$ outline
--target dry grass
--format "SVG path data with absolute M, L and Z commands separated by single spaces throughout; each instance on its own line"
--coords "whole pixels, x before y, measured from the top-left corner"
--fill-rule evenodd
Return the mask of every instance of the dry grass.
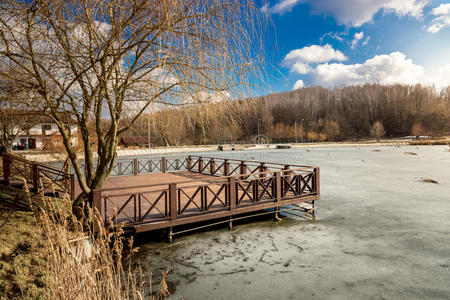
M 163 272 L 160 284 L 153 291 L 151 276 L 145 276 L 138 265 L 133 267 L 130 263 L 124 263 L 135 251 L 132 246 L 133 240 L 124 238 L 122 226 L 111 232 L 106 231 L 99 215 L 91 210 L 87 209 L 89 223 L 78 220 L 67 208 L 71 206 L 68 198 L 58 199 L 47 197 L 41 194 L 42 205 L 39 207 L 32 205 L 32 212 L 14 211 L 14 218 L 10 218 L 1 232 L 0 239 L 1 244 L 0 253 L 0 298 L 89 299 L 161 299 L 169 295 L 166 279 L 168 271 Z M 12 236 L 18 242 L 3 242 L 7 236 Z M 16 217 L 20 220 L 21 225 L 17 227 L 18 222 L 13 222 Z
M 421 140 L 415 140 L 410 142 L 410 145 L 449 145 L 450 147 L 450 138 L 446 138 L 448 139 L 439 139 Z
M 44 298 L 46 277 L 45 276 L 46 264 L 43 239 L 43 235 L 37 226 L 33 213 L 31 211 L 17 210 L 10 215 L 5 209 L 5 198 L 9 198 L 14 197 L 20 193 L 19 190 L 0 185 L 0 213 L 0 233 L 0 299 L 33 299 Z

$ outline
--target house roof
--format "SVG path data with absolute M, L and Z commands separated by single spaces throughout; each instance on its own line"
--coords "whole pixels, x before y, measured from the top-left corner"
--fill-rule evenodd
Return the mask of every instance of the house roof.
M 121 137 L 120 138 L 119 143 L 129 146 L 132 145 L 141 145 L 148 144 L 148 137 L 144 136 L 123 136 Z

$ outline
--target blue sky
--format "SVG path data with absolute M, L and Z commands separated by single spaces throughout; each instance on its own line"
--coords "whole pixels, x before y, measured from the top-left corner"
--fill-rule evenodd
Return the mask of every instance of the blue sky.
M 267 62 L 274 67 L 269 69 L 271 89 L 263 93 L 287 91 L 297 87 L 318 85 L 332 87 L 370 82 L 378 82 L 384 84 L 399 83 L 412 84 L 416 83 L 431 84 L 440 87 L 450 84 L 450 1 L 423 0 L 272 0 L 262 3 L 262 11 L 269 16 L 272 23 L 265 38 Z

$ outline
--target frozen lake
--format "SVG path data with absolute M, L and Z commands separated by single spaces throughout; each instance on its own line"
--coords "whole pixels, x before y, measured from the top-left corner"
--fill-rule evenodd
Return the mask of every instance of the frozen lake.
M 152 270 L 154 274 L 168 266 L 171 270 L 169 280 L 176 283 L 176 292 L 170 299 L 400 299 L 450 299 L 450 154 L 448 146 L 414 146 L 388 147 L 365 147 L 301 148 L 287 150 L 269 150 L 207 153 L 203 155 L 251 159 L 275 162 L 321 166 L 321 199 L 317 204 L 318 208 L 315 222 L 285 216 L 281 222 L 275 222 L 269 217 L 234 226 L 230 232 L 225 225 L 176 237 L 170 245 L 162 240 L 150 242 L 151 233 L 139 237 L 141 250 L 139 256 L 145 269 Z M 439 184 L 423 182 L 424 178 L 436 180 Z

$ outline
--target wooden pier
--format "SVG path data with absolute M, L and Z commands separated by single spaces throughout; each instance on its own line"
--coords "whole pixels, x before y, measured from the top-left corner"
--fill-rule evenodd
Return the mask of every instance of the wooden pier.
M 93 191 L 92 204 L 100 213 L 106 226 L 124 223 L 126 228 L 139 232 L 168 228 L 171 238 L 175 227 L 186 224 L 196 224 L 206 221 L 228 220 L 231 228 L 233 219 L 242 217 L 249 213 L 270 209 L 275 212 L 301 204 L 307 214 L 314 215 L 315 203 L 320 197 L 319 168 L 311 166 L 285 165 L 270 163 L 195 156 L 188 157 L 132 158 L 117 159 L 111 176 L 101 189 Z M 57 183 L 60 190 L 65 190 L 74 198 L 81 192 L 72 174 L 65 173 L 44 164 L 32 163 L 14 156 L 8 156 L 4 161 L 6 178 L 13 178 L 26 175 L 32 185 L 36 185 L 40 176 L 45 176 Z
M 124 222 L 138 232 L 148 231 L 165 228 L 172 230 L 176 226 L 226 218 L 228 218 L 231 226 L 232 218 L 247 213 L 270 209 L 278 210 L 283 207 L 288 207 L 294 204 L 307 203 L 307 212 L 314 215 L 315 201 L 320 198 L 319 177 L 319 167 L 287 165 L 250 161 L 231 160 L 220 158 L 189 156 L 184 158 L 180 157 L 118 160 L 112 176 L 101 190 L 94 191 L 93 204 L 100 212 L 105 221 L 109 220 L 113 223 Z

